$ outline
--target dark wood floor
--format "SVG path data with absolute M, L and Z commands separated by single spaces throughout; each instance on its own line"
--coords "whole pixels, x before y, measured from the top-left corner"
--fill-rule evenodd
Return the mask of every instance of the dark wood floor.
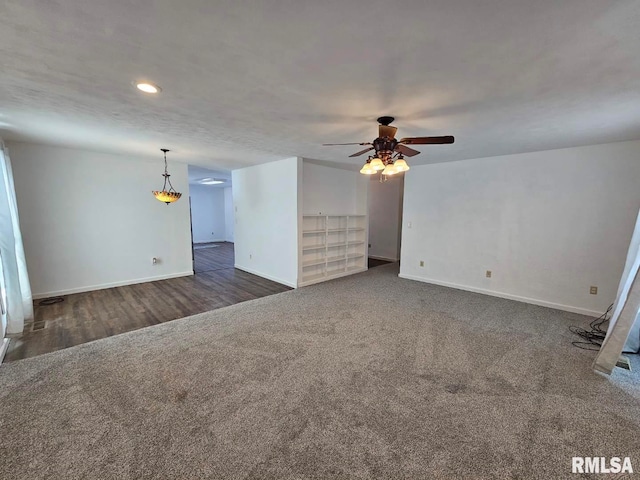
M 373 268 L 379 266 L 388 264 L 393 262 L 385 260 L 378 259 L 372 258 L 368 258 L 368 268 Z
M 234 244 L 227 242 L 213 242 L 215 243 L 197 244 L 194 249 L 195 258 L 194 265 L 194 273 L 200 273 L 234 267 Z
M 27 325 L 21 337 L 11 339 L 5 362 L 9 362 L 58 350 L 99 339 L 261 297 L 290 290 L 288 287 L 233 268 L 234 262 L 233 243 L 218 243 L 216 248 L 199 248 L 194 250 L 195 255 L 194 276 L 145 283 L 64 296 L 64 302 L 42 307 L 36 300 L 34 323 Z

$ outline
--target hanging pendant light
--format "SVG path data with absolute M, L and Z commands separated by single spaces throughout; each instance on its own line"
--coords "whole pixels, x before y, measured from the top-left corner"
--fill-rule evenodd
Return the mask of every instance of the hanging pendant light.
M 166 153 L 171 150 L 165 149 L 160 149 L 164 154 L 164 160 L 165 168 L 163 176 L 165 178 L 163 187 L 161 191 L 153 191 L 154 197 L 160 201 L 167 203 L 167 205 L 176 201 L 180 198 L 182 194 L 176 191 L 172 185 L 169 178 L 170 176 L 167 170 L 167 164 Z M 167 182 L 170 188 L 167 191 Z

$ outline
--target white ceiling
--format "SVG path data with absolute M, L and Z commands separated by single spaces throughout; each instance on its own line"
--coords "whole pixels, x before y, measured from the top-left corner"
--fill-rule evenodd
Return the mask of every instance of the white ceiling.
M 190 185 L 201 185 L 201 180 L 211 178 L 218 180 L 224 180 L 224 183 L 211 185 L 205 185 L 206 187 L 213 188 L 221 188 L 230 187 L 232 179 L 230 173 L 217 170 L 213 170 L 206 168 L 192 165 L 188 165 L 188 177 Z
M 172 149 L 171 159 L 217 169 L 231 169 L 293 156 L 357 164 L 362 160 L 346 158 L 359 147 L 321 147 L 321 143 L 370 141 L 377 135 L 375 117 L 393 114 L 400 136 L 455 134 L 455 146 L 420 146 L 422 154 L 411 159 L 411 165 L 640 138 L 640 2 L 592 0 L 396 0 L 250 1 L 232 0 L 4 0 L 0 5 L 0 132 L 4 137 L 156 157 L 161 146 Z M 159 84 L 164 91 L 156 97 L 137 92 L 131 82 L 143 78 Z

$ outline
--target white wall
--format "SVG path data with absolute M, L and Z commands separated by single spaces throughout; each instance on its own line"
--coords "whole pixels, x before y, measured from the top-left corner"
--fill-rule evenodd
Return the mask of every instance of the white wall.
M 226 236 L 225 227 L 225 196 L 224 189 L 206 185 L 197 185 L 191 184 L 190 189 L 191 207 L 193 238 L 194 243 L 202 243 L 218 241 L 225 241 Z
M 225 240 L 228 242 L 234 242 L 234 228 L 235 220 L 233 200 L 232 187 L 225 187 L 224 190 L 224 206 L 225 228 Z
M 304 159 L 302 180 L 303 214 L 307 215 L 314 214 L 367 214 L 366 191 L 368 178 L 358 172 L 316 164 L 311 160 Z
M 404 175 L 389 176 L 386 182 L 379 182 L 379 175 L 371 175 L 369 190 L 369 245 L 369 256 L 377 258 L 395 261 L 399 260 L 400 248 L 400 239 Z
M 401 276 L 594 315 L 603 312 L 615 299 L 640 202 L 640 141 L 634 141 L 412 167 L 405 177 L 403 233 L 401 259 Z M 591 285 L 598 286 L 598 295 L 589 295 Z M 485 270 L 492 270 L 492 278 L 485 278 Z M 419 267 L 419 260 L 424 260 L 425 266 Z
M 169 161 L 169 171 L 173 185 L 184 196 L 174 204 L 167 205 L 156 200 L 150 192 L 162 186 L 163 161 L 159 151 L 157 161 L 147 161 L 134 158 L 59 147 L 11 142 L 8 146 L 13 166 L 17 198 L 28 268 L 34 296 L 43 297 L 192 274 L 188 196 L 187 165 Z M 157 266 L 152 264 L 153 256 L 161 259 Z
M 301 159 L 292 158 L 232 171 L 233 192 L 233 202 L 235 209 L 235 266 L 241 269 L 289 286 L 296 286 L 297 280 L 298 236 L 298 186 L 301 169 Z

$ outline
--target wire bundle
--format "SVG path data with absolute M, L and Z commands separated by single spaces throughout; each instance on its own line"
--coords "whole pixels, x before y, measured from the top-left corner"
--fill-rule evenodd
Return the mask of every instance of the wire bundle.
M 610 319 L 609 314 L 612 311 L 613 303 L 608 308 L 605 313 L 590 323 L 591 330 L 586 330 L 582 328 L 570 325 L 569 330 L 573 333 L 580 336 L 584 340 L 572 341 L 572 345 L 582 349 L 599 351 L 606 336 L 608 325 Z

